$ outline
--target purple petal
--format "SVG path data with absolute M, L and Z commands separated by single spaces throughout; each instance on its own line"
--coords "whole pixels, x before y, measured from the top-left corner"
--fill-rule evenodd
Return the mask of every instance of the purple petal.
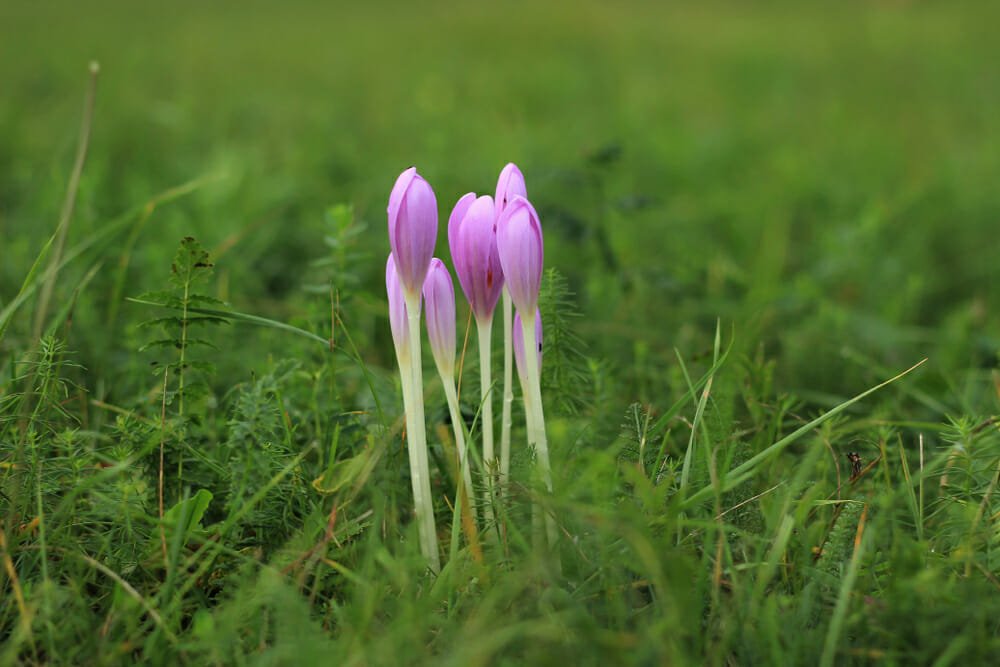
M 458 233 L 462 222 L 468 210 L 476 199 L 476 194 L 471 192 L 462 196 L 455 205 L 449 218 L 448 227 L 448 232 L 449 246 L 454 266 L 464 290 L 464 283 L 462 283 L 462 276 L 465 271 L 466 259 L 458 242 Z
M 398 212 L 402 202 L 405 193 L 416 174 L 416 167 L 410 167 L 402 172 L 398 177 L 391 191 L 387 209 L 389 228 L 389 236 L 392 237 L 394 233 L 394 224 L 398 217 Z
M 455 297 L 452 279 L 444 263 L 439 258 L 433 258 L 423 287 L 428 337 L 437 366 L 442 374 L 452 373 L 454 368 L 456 340 Z
M 386 271 L 386 284 L 388 300 L 390 326 L 397 355 L 401 357 L 409 349 L 408 318 L 406 305 L 402 287 L 399 281 L 396 268 L 396 263 L 391 252 L 387 258 Z
M 430 185 L 416 171 L 414 167 L 401 174 L 392 190 L 387 211 L 390 246 L 396 261 L 400 280 L 405 290 L 412 293 L 420 291 L 433 253 L 436 240 L 438 219 L 436 199 Z
M 456 240 L 462 263 L 456 265 L 460 283 L 478 320 L 485 320 L 491 317 L 500 295 L 503 284 L 503 275 L 496 244 L 494 204 L 489 195 L 477 198 L 469 208 L 458 228 Z
M 496 211 L 497 216 L 500 216 L 515 196 L 527 197 L 525 181 L 523 175 L 517 166 L 513 163 L 508 163 L 503 169 L 500 174 L 498 180 L 495 199 Z
M 517 309 L 526 312 L 533 312 L 537 306 L 543 263 L 543 237 L 537 214 L 531 204 L 521 196 L 515 196 L 499 218 L 497 232 L 497 246 L 506 284 L 512 300 Z

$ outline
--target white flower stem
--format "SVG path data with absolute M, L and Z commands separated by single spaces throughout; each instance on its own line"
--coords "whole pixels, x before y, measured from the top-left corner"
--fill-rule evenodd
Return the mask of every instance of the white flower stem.
M 447 375 L 442 373 L 441 377 L 450 413 L 458 454 L 458 461 L 461 483 L 464 483 L 465 494 L 473 521 L 477 519 L 477 513 L 472 483 L 470 465 L 468 458 L 464 429 L 464 423 L 462 419 L 457 396 L 457 392 L 453 374 Z
M 401 376 L 404 385 L 404 405 L 406 412 L 406 423 L 411 471 L 411 479 L 421 550 L 430 567 L 435 573 L 440 571 L 440 562 L 430 484 L 430 476 L 425 427 L 420 336 L 420 294 L 406 294 L 406 302 L 409 325 L 410 367 L 406 372 L 401 366 Z M 409 381 L 409 390 L 405 388 Z
M 513 356 L 512 333 L 513 310 L 510 295 L 505 286 L 502 291 L 503 319 L 504 367 L 500 454 L 500 467 L 501 489 L 505 483 L 509 474 L 510 465 L 513 392 Z
M 528 386 L 525 398 L 526 415 L 528 419 L 528 435 L 529 443 L 535 446 L 539 475 L 547 491 L 551 494 L 553 490 L 552 478 L 540 386 L 540 376 L 537 355 L 537 343 L 535 335 L 535 313 L 531 313 L 527 317 L 522 313 L 521 321 L 525 351 L 524 356 Z M 557 526 L 551 514 L 545 513 L 545 525 L 549 549 L 554 550 L 558 534 Z
M 546 542 L 545 530 L 541 512 L 537 503 L 532 503 L 531 512 L 532 543 L 536 550 L 543 550 Z M 529 397 L 530 392 L 524 381 L 522 375 L 522 382 L 520 383 L 522 395 L 524 402 L 524 410 L 529 450 L 534 440 L 535 419 L 532 407 L 532 402 Z
M 482 455 L 484 468 L 486 475 L 486 487 L 484 513 L 487 523 L 492 525 L 493 519 L 494 474 L 496 467 L 496 459 L 494 450 L 492 396 L 491 357 L 491 340 L 492 318 L 481 320 L 477 318 L 479 352 L 480 356 L 481 406 Z M 492 526 L 487 526 L 488 530 L 492 531 Z

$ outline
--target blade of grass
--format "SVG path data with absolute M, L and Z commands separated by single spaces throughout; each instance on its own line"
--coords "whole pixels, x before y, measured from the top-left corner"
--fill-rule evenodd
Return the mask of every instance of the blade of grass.
M 41 284 L 92 247 L 101 248 L 119 232 L 126 228 L 147 209 L 154 209 L 159 205 L 171 202 L 193 191 L 207 183 L 220 178 L 219 173 L 195 179 L 161 192 L 143 204 L 133 208 L 113 220 L 98 231 L 93 233 L 66 252 L 57 264 L 49 266 L 39 274 L 39 269 L 54 239 L 50 238 L 37 256 L 18 293 L 0 312 L 0 340 L 2 340 L 7 329 L 14 316 L 27 299 L 38 289 Z
M 784 449 L 821 424 L 863 399 L 907 375 L 925 363 L 928 359 L 924 359 L 906 370 L 836 406 L 765 449 L 730 471 L 721 491 L 725 492 L 754 477 L 758 473 L 761 464 L 777 455 Z M 682 507 L 692 506 L 711 496 L 716 490 L 710 485 L 703 488 L 682 502 Z
M 905 488 L 905 496 L 908 507 L 912 514 L 916 529 L 918 540 L 923 540 L 923 530 L 920 511 L 906 455 L 901 435 L 898 440 L 899 452 L 903 474 L 906 481 Z
M 42 287 L 35 314 L 33 338 L 37 340 L 41 335 L 49 303 L 54 287 L 60 262 L 73 213 L 80 181 L 89 145 L 96 92 L 97 79 L 100 68 L 95 60 L 89 64 L 89 79 L 79 134 L 77 151 L 67 188 L 59 221 L 54 235 L 55 243 L 49 266 L 48 276 Z

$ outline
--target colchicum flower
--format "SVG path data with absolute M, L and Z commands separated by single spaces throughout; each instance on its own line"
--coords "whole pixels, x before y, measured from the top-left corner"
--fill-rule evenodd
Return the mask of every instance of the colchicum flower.
M 543 243 L 541 227 L 536 211 L 524 196 L 515 195 L 503 212 L 498 222 L 497 237 L 498 248 L 507 288 L 518 313 L 521 335 L 520 341 L 513 346 L 522 351 L 520 365 L 523 370 L 523 386 L 529 445 L 536 449 L 538 473 L 547 491 L 552 493 L 553 487 L 540 385 L 539 360 L 537 353 L 538 302 L 543 262 Z M 546 513 L 544 519 L 544 535 L 535 533 L 540 544 L 543 538 L 550 549 L 554 549 L 558 539 L 558 529 L 553 517 Z M 553 554 L 556 567 L 559 562 L 557 554 Z
M 397 179 L 390 195 L 387 211 L 388 215 L 388 232 L 391 250 L 396 262 L 400 281 L 408 298 L 420 293 L 433 253 L 437 235 L 438 219 L 436 198 L 430 185 L 411 167 L 403 172 Z
M 465 438 L 464 427 L 459 406 L 455 381 L 456 334 L 455 295 L 452 279 L 443 261 L 433 257 L 423 289 L 428 337 L 447 400 L 458 453 L 458 462 L 465 490 L 463 504 L 467 504 L 472 518 L 476 516 L 475 500 Z
M 437 209 L 435 196 L 429 184 L 417 174 L 415 168 L 409 168 L 399 176 L 390 194 L 387 210 L 389 239 L 395 271 L 387 270 L 387 285 L 391 310 L 390 319 L 397 351 L 406 417 L 408 449 L 412 491 L 422 554 L 431 570 L 440 572 L 440 557 L 432 501 L 424 414 L 420 325 L 421 293 L 433 253 L 437 232 Z M 405 308 L 399 308 L 399 295 L 394 292 L 397 283 Z M 407 322 L 407 338 L 402 336 L 400 323 Z
M 492 521 L 491 509 L 493 502 L 495 464 L 491 356 L 491 334 L 493 314 L 503 286 L 503 274 L 499 259 L 496 238 L 496 217 L 492 198 L 488 196 L 477 197 L 472 192 L 459 199 L 450 216 L 448 228 L 449 244 L 459 281 L 476 318 L 480 359 L 480 385 L 482 404 L 482 458 L 490 473 L 487 483 L 485 506 L 487 520 Z
M 472 192 L 461 198 L 453 211 L 448 224 L 449 243 L 459 282 L 478 321 L 489 322 L 492 317 L 503 286 L 503 273 L 498 254 L 496 238 L 496 223 L 493 199 L 487 195 L 476 198 Z
M 536 211 L 526 199 L 516 195 L 504 211 L 498 222 L 497 231 L 497 245 L 507 287 L 516 309 L 530 317 L 537 308 L 543 262 L 543 241 L 541 227 Z
M 502 291 L 502 309 L 504 340 L 504 357 L 503 396 L 501 426 L 500 465 L 501 479 L 505 481 L 509 473 L 510 464 L 513 392 L 513 380 L 512 317 L 513 309 L 509 291 L 505 285 Z M 494 201 L 495 227 L 501 216 L 515 196 L 527 198 L 525 181 L 522 173 L 514 163 L 508 163 L 502 170 L 498 178 Z

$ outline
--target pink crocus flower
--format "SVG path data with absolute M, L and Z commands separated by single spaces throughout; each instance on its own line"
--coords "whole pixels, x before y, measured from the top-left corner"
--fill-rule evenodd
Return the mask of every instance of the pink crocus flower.
M 497 228 L 497 248 L 507 287 L 514 305 L 521 313 L 530 314 L 536 310 L 541 281 L 543 262 L 543 240 L 541 227 L 536 211 L 526 198 L 516 195 L 501 215 Z
M 436 198 L 430 184 L 411 167 L 403 172 L 397 179 L 390 195 L 387 211 L 388 217 L 388 232 L 392 254 L 396 261 L 399 278 L 405 294 L 412 298 L 420 293 L 433 253 L 437 235 L 438 219 Z
M 475 193 L 468 193 L 458 201 L 450 217 L 448 225 L 449 244 L 459 282 L 478 321 L 490 322 L 502 289 L 504 280 L 497 249 L 495 212 L 493 199 L 489 195 L 476 198 Z

